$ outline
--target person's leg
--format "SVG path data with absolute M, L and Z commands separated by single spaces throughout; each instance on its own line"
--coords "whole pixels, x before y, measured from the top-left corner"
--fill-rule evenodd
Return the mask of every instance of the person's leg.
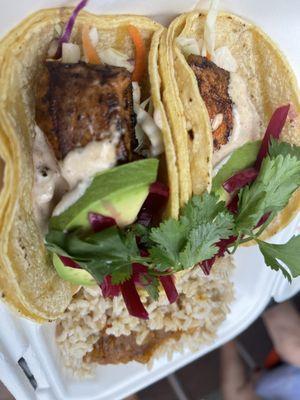
M 263 315 L 263 319 L 276 351 L 282 360 L 292 365 L 300 367 L 300 318 L 299 314 L 293 305 L 289 302 L 285 302 L 268 309 Z
M 238 353 L 237 347 L 234 341 L 231 341 L 223 346 L 220 351 L 221 351 L 221 388 L 223 400 L 257 400 L 258 398 L 254 392 L 253 386 L 251 381 L 247 381 L 244 366 L 242 361 Z

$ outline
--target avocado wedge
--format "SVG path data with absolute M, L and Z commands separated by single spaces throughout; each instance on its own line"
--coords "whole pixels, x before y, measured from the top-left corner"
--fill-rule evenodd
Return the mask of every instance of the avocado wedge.
M 86 270 L 78 268 L 79 269 L 66 266 L 63 263 L 57 254 L 56 255 L 54 252 L 52 261 L 55 268 L 58 274 L 62 279 L 70 282 L 74 284 L 86 286 L 92 286 L 97 284 L 97 283 L 91 275 Z
M 102 172 L 95 176 L 91 184 L 79 200 L 78 200 L 60 215 L 52 217 L 50 221 L 50 229 L 63 230 L 70 230 L 76 228 L 89 228 L 88 213 L 93 212 L 114 218 L 119 226 L 125 226 L 133 223 L 149 192 L 149 186 L 156 180 L 158 167 L 158 159 L 145 159 L 115 167 L 115 168 Z

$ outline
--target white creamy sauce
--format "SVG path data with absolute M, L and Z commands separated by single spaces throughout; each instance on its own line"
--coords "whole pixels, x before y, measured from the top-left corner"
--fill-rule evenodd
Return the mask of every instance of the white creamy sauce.
M 259 140 L 261 132 L 261 122 L 258 114 L 249 96 L 246 83 L 238 73 L 232 72 L 230 76 L 229 93 L 230 97 L 234 104 L 233 109 L 233 128 L 228 143 L 224 145 L 218 150 L 213 152 L 213 166 L 217 164 L 236 149 L 248 142 Z
M 60 196 L 67 190 L 68 186 L 65 180 L 61 177 L 60 170 L 54 154 L 45 137 L 44 133 L 36 125 L 35 130 L 36 135 L 34 139 L 33 148 L 34 181 L 33 192 L 33 196 L 34 212 L 36 220 L 41 227 L 43 231 L 46 229 L 47 223 L 52 211 L 55 198 Z
M 116 145 L 118 141 L 118 135 L 116 131 L 114 140 L 93 141 L 89 143 L 84 147 L 77 148 L 69 152 L 62 162 L 60 162 L 61 170 L 62 175 L 68 183 L 71 190 L 80 182 L 87 180 L 92 177 L 97 173 L 113 167 L 117 163 Z
M 117 162 L 117 152 L 116 147 L 119 140 L 119 134 L 116 130 L 111 136 L 114 138 L 100 141 L 93 141 L 87 144 L 85 147 L 77 148 L 69 152 L 67 156 L 60 163 L 60 167 L 62 176 L 68 183 L 70 191 L 64 195 L 60 201 L 56 206 L 54 210 L 53 215 L 57 216 L 66 210 L 82 196 L 90 185 L 94 176 L 100 172 L 115 166 Z
M 76 187 L 72 190 L 66 193 L 62 198 L 53 211 L 52 215 L 54 216 L 58 216 L 59 215 L 65 211 L 80 198 L 84 194 L 86 190 L 90 185 L 92 181 L 92 179 L 88 179 L 78 183 Z
M 34 179 L 33 193 L 35 218 L 43 231 L 47 230 L 47 223 L 53 211 L 53 215 L 58 215 L 63 212 L 81 197 L 92 182 L 92 178 L 98 173 L 104 170 L 114 167 L 117 162 L 117 153 L 116 148 L 119 138 L 119 132 L 112 133 L 113 140 L 93 141 L 83 148 L 77 148 L 73 150 L 66 156 L 64 160 L 58 163 L 53 152 L 46 139 L 42 131 L 36 126 L 36 134 L 33 147 Z

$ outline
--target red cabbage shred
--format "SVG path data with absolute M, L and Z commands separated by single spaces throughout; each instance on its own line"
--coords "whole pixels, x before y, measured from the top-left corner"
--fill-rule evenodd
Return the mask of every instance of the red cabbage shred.
M 58 59 L 62 56 L 62 44 L 64 43 L 68 43 L 70 39 L 73 28 L 77 17 L 80 11 L 87 5 L 88 1 L 89 0 L 82 0 L 76 7 L 72 13 L 72 14 L 66 25 L 64 32 L 58 41 L 58 46 L 55 58 Z

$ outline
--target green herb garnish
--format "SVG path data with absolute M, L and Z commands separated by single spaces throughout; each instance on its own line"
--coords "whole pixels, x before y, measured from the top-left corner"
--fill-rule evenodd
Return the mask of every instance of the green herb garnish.
M 256 241 L 267 265 L 274 270 L 281 270 L 287 280 L 300 275 L 299 261 L 300 257 L 300 236 L 294 237 L 285 244 L 275 245 L 261 241 L 259 237 L 268 225 L 287 204 L 290 198 L 300 185 L 300 152 L 298 147 L 272 141 L 269 150 L 269 155 L 263 160 L 259 174 L 254 182 L 239 191 L 239 207 L 236 215 L 229 213 L 224 202 L 214 193 L 195 196 L 184 206 L 178 220 L 172 219 L 165 220 L 157 227 L 147 228 L 136 223 L 122 230 L 116 226 L 94 233 L 78 230 L 67 232 L 51 229 L 46 238 L 46 245 L 50 251 L 71 258 L 101 283 L 106 275 L 110 275 L 114 284 L 120 284 L 132 277 L 132 263 L 139 263 L 147 266 L 147 273 L 143 276 L 145 288 L 154 299 L 158 297 L 159 276 L 175 273 L 192 267 L 217 255 L 220 249 L 220 243 L 228 238 L 233 239 L 227 249 L 233 253 L 239 245 L 249 241 Z M 142 258 L 136 242 L 136 235 L 148 252 L 148 256 Z M 258 222 L 267 215 L 267 220 L 258 228 Z M 258 151 L 254 145 L 253 150 Z

